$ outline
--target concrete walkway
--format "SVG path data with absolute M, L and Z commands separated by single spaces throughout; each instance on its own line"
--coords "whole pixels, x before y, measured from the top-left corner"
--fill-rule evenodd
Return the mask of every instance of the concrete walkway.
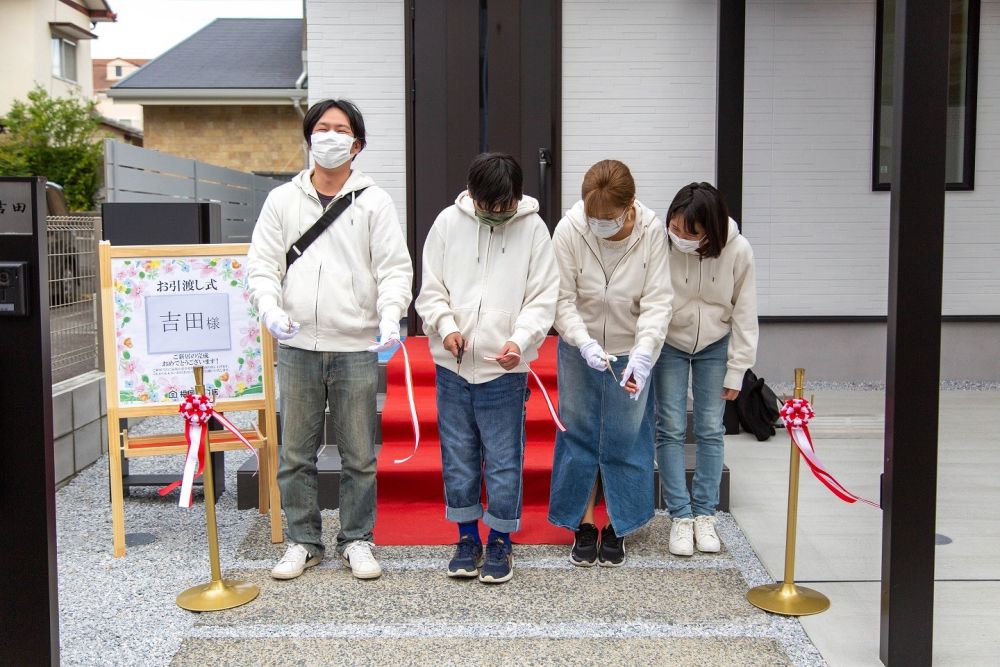
M 934 665 L 995 665 L 1000 654 L 1000 618 L 995 607 L 1000 593 L 1000 453 L 1000 391 L 942 391 L 941 398 L 940 443 L 936 531 L 952 541 L 937 548 L 935 602 Z M 829 612 L 801 619 L 803 626 L 830 666 L 879 665 L 879 615 L 882 512 L 861 504 L 847 505 L 828 492 L 803 466 L 800 488 L 796 581 L 823 592 L 833 601 Z M 728 436 L 726 460 L 732 471 L 732 514 L 774 580 L 783 578 L 789 442 L 786 436 L 759 443 L 751 435 Z M 856 494 L 878 500 L 879 475 L 882 470 L 884 391 L 816 391 L 815 404 L 817 416 L 810 426 L 820 457 L 845 486 Z M 914 521 L 927 521 L 930 517 L 914 517 Z

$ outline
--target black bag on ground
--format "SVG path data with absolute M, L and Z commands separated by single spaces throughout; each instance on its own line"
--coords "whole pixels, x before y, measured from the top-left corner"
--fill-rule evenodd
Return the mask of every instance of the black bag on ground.
M 758 441 L 765 441 L 775 434 L 774 425 L 779 415 L 779 409 L 777 396 L 765 383 L 764 378 L 758 378 L 749 368 L 744 375 L 742 388 L 739 395 L 735 401 L 740 423 L 744 430 L 754 434 Z

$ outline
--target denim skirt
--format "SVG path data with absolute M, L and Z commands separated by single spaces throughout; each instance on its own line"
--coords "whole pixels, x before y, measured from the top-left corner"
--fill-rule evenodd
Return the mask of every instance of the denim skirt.
M 577 348 L 560 339 L 558 347 L 558 364 L 559 414 L 567 430 L 556 435 L 550 496 L 549 522 L 574 531 L 579 525 L 599 473 L 609 516 L 617 534 L 622 537 L 640 528 L 654 516 L 654 452 L 652 426 L 645 416 L 650 389 L 648 382 L 637 402 L 620 386 L 610 371 L 599 372 L 589 367 Z M 627 358 L 622 357 L 611 365 L 619 382 L 627 363 Z

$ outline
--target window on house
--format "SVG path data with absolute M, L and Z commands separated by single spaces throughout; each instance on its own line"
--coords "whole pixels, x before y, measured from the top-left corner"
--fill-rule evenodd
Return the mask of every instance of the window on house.
M 947 190 L 973 190 L 974 176 L 975 129 L 980 0 L 951 0 L 946 167 Z M 895 23 L 895 0 L 879 0 L 877 4 L 873 182 L 873 190 L 889 190 L 891 176 Z
M 123 75 L 123 66 L 117 65 L 119 66 L 115 66 L 115 77 L 120 79 Z
M 54 76 L 74 82 L 77 82 L 77 70 L 76 43 L 67 39 L 60 37 L 52 37 L 52 71 Z

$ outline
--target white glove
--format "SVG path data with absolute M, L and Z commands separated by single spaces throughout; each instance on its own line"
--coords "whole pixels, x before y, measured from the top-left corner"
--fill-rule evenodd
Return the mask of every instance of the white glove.
M 274 338 L 280 341 L 291 339 L 299 332 L 300 324 L 291 320 L 289 316 L 284 310 L 277 306 L 273 306 L 266 311 L 261 315 L 261 321 Z
M 644 387 L 652 369 L 652 358 L 650 354 L 642 350 L 637 350 L 630 355 L 628 363 L 623 373 L 620 385 L 624 388 L 629 379 L 635 380 L 636 388 L 636 392 L 630 396 L 632 399 L 638 401 Z
M 383 319 L 380 322 L 380 342 L 372 345 L 367 348 L 369 352 L 379 352 L 388 351 L 400 343 L 400 333 L 399 322 L 391 319 Z
M 580 348 L 581 355 L 592 369 L 603 372 L 609 368 L 609 362 L 618 360 L 616 356 L 607 354 L 596 340 L 591 339 Z

